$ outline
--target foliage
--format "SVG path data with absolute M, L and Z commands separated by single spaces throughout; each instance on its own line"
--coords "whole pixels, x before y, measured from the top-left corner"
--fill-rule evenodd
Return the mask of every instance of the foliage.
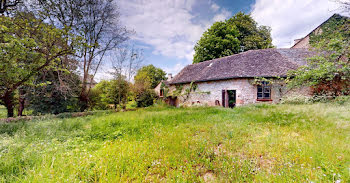
M 338 16 L 333 17 L 321 27 L 322 31 L 321 33 L 312 34 L 310 37 L 310 44 L 315 48 L 319 55 L 309 58 L 308 65 L 302 67 L 295 71 L 289 73 L 290 77 L 288 81 L 290 87 L 310 86 L 313 87 L 315 95 L 328 95 L 333 96 L 346 95 L 350 95 L 350 49 L 349 45 L 350 39 L 350 19 Z
M 138 93 L 136 97 L 137 107 L 148 107 L 153 105 L 154 103 L 155 97 L 156 99 L 156 94 L 153 89 L 147 89 L 143 91 L 139 93 Z
M 57 114 L 67 112 L 76 112 L 80 109 L 77 105 L 78 101 L 78 97 L 80 89 L 80 84 L 79 76 L 73 72 L 64 72 L 59 74 L 55 71 L 46 71 L 37 76 L 34 82 L 35 87 L 28 87 L 26 97 L 29 104 L 29 108 L 33 110 L 33 114 Z
M 153 105 L 156 95 L 154 91 L 154 88 L 162 81 L 166 79 L 166 74 L 163 70 L 152 65 L 148 65 L 143 67 L 137 71 L 137 73 L 134 78 L 135 83 L 133 89 L 135 97 L 135 101 L 137 102 L 137 106 L 140 107 L 147 107 Z
M 104 110 L 112 107 L 109 106 L 113 106 L 116 109 L 119 104 L 125 107 L 128 101 L 128 97 L 130 93 L 130 83 L 129 83 L 124 79 L 115 79 L 108 81 L 104 80 L 100 82 L 93 88 L 92 89 L 90 93 L 90 106 L 93 110 L 94 109 Z
M 57 119 L 49 119 L 40 121 L 0 124 L 0 182 L 141 182 L 146 181 L 157 182 L 161 179 L 166 182 L 204 182 L 211 178 L 213 182 L 288 182 L 292 180 L 296 182 L 348 182 L 350 176 L 348 168 L 350 160 L 349 139 L 349 105 L 345 106 L 334 104 L 284 105 L 261 105 L 240 107 L 235 109 L 213 108 L 165 108 L 160 106 L 129 112 L 107 114 L 103 113 L 85 117 Z
M 89 84 L 94 78 L 100 67 L 106 59 L 103 58 L 127 40 L 130 33 L 120 22 L 120 16 L 118 7 L 116 1 L 112 0 L 71 0 L 62 2 L 61 0 L 38 0 L 37 7 L 40 11 L 36 12 L 45 20 L 57 27 L 70 27 L 70 32 L 83 38 L 82 40 L 82 44 L 74 48 L 77 50 L 75 59 L 80 61 L 83 74 L 81 91 L 79 98 L 81 106 L 80 110 L 83 111 L 88 108 L 89 96 L 91 88 Z
M 138 70 L 137 73 L 134 78 L 135 82 L 135 85 L 140 85 L 141 88 L 153 89 L 154 88 L 162 81 L 166 79 L 166 74 L 163 70 L 152 65 L 147 65 L 149 66 L 145 66 Z
M 112 104 L 112 100 L 108 97 L 108 93 L 110 93 L 110 81 L 105 80 L 101 80 L 96 86 L 91 89 L 89 99 L 90 97 L 89 104 L 90 108 L 93 109 L 105 110 L 108 109 L 108 105 L 111 104 Z
M 270 33 L 270 28 L 265 26 L 258 26 L 254 19 L 249 15 L 240 12 L 231 18 L 223 22 L 216 22 L 205 32 L 197 43 L 194 48 L 195 52 L 193 63 L 197 63 L 234 54 L 248 50 L 269 48 L 273 47 L 272 43 L 272 39 Z
M 76 43 L 76 39 L 72 36 L 68 38 L 68 29 L 58 29 L 52 26 L 46 24 L 42 21 L 35 18 L 33 14 L 27 13 L 18 13 L 15 17 L 11 18 L 0 16 L 0 80 L 0 97 L 7 108 L 9 117 L 13 115 L 13 93 L 21 86 L 31 84 L 35 76 L 39 74 L 42 70 L 51 68 L 54 69 L 62 56 L 73 53 L 73 50 L 65 45 L 66 42 Z
M 111 83 L 110 88 L 111 86 L 110 92 L 108 95 L 109 98 L 111 98 L 115 107 L 116 108 L 118 104 L 122 106 L 122 108 L 125 108 L 128 101 L 128 97 L 130 93 L 130 83 L 128 82 L 123 78 L 118 78 L 111 81 Z
M 160 88 L 163 92 L 163 98 L 167 98 L 169 96 L 170 92 L 169 86 L 165 84 L 163 83 L 165 82 L 162 82 Z

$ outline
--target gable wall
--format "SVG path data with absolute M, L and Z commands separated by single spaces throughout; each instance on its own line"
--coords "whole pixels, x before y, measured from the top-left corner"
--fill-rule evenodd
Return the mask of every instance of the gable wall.
M 293 48 L 310 48 L 309 42 L 310 38 L 311 37 L 307 36 L 301 40 L 292 47 Z

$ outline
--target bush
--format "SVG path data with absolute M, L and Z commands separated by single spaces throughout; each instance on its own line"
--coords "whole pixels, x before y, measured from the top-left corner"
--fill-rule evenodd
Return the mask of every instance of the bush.
M 336 97 L 334 101 L 338 104 L 343 105 L 349 103 L 350 103 L 350 96 L 340 96 Z
M 154 99 L 155 101 L 156 94 L 153 90 L 149 89 L 147 90 L 145 90 L 139 93 L 136 98 L 137 106 L 138 107 L 146 107 L 150 106 L 154 104 Z

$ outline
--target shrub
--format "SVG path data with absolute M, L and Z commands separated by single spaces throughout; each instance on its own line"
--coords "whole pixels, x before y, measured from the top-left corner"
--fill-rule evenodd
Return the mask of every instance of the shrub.
M 349 103 L 350 103 L 350 96 L 340 96 L 336 97 L 334 101 L 338 104 L 343 105 Z
M 154 104 L 154 102 L 156 95 L 154 91 L 150 89 L 146 90 L 145 90 L 139 93 L 136 98 L 137 106 L 138 107 L 146 107 L 150 106 Z

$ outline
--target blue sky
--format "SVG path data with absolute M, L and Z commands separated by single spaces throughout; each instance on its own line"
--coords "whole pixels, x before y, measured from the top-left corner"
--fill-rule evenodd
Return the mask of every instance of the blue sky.
M 145 58 L 144 65 L 152 64 L 163 69 L 168 73 L 176 74 L 185 66 L 192 63 L 194 45 L 199 39 L 204 31 L 210 27 L 215 21 L 222 21 L 231 17 L 239 11 L 252 14 L 253 18 L 261 25 L 266 25 L 272 27 L 272 32 L 273 44 L 279 48 L 285 47 L 289 47 L 293 44 L 293 40 L 304 36 L 333 14 L 339 12 L 338 6 L 330 0 L 118 0 L 118 4 L 121 15 L 122 24 L 136 32 L 132 37 L 132 41 L 137 48 L 143 49 Z M 103 74 L 98 77 L 101 79 L 108 78 L 108 76 Z

